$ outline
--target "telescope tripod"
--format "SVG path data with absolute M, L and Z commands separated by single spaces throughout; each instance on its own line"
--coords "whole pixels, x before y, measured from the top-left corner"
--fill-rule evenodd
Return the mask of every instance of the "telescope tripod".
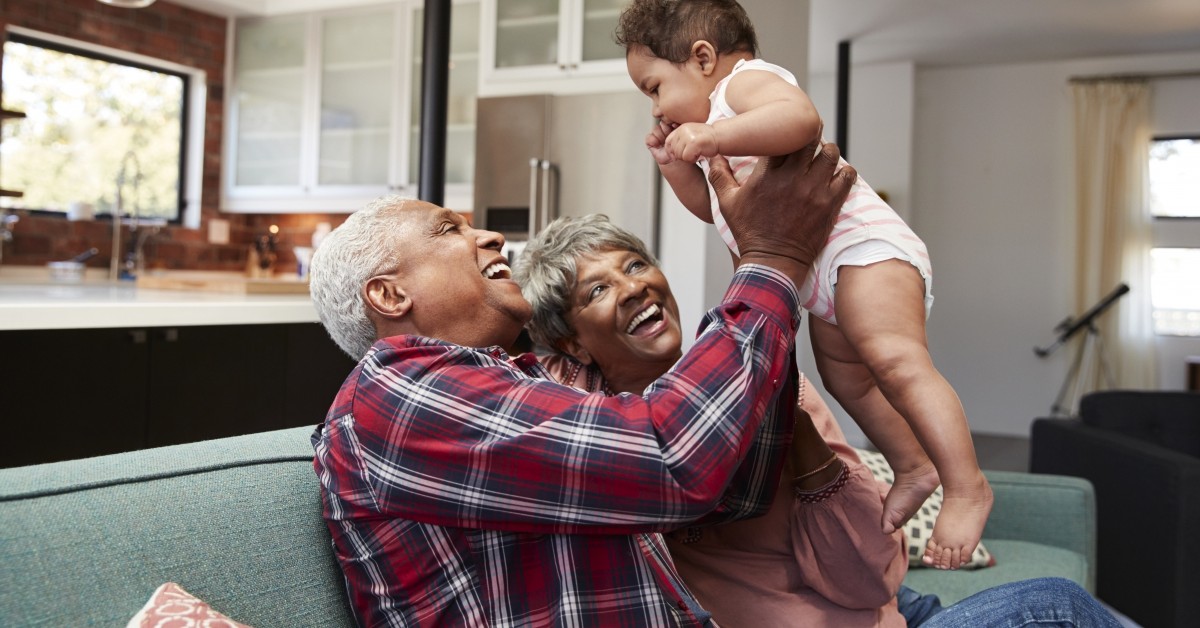
M 1092 380 L 1098 363 L 1105 385 L 1110 388 L 1113 386 L 1113 377 L 1104 353 L 1102 337 L 1093 323 L 1086 326 L 1086 333 L 1081 340 L 1074 360 L 1066 376 L 1051 410 L 1051 415 L 1057 417 L 1071 417 L 1077 408 L 1084 386 L 1088 382 Z M 1063 405 L 1070 394 L 1070 405 Z

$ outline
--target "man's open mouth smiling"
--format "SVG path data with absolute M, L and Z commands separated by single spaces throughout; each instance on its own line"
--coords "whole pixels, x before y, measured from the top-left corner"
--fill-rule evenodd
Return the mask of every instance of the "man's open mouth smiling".
M 486 279 L 511 279 L 512 275 L 511 270 L 507 263 L 503 262 L 494 262 L 484 269 L 483 274 Z

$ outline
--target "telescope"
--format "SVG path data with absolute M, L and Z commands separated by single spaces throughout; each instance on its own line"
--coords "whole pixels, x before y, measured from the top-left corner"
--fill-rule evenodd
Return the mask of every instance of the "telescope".
M 1093 359 L 1098 358 L 1101 371 L 1112 386 L 1104 356 L 1100 334 L 1094 323 L 1097 318 L 1130 289 L 1127 284 L 1121 283 L 1086 312 L 1077 318 L 1068 317 L 1055 327 L 1060 336 L 1048 347 L 1035 347 L 1034 351 L 1041 358 L 1047 357 L 1081 330 L 1087 330 L 1087 333 L 1066 376 L 1051 410 L 1052 416 L 1069 416 L 1075 407 L 1082 388 L 1089 381 Z M 1064 402 L 1068 395 L 1068 391 L 1074 391 L 1073 400 L 1069 407 Z
M 1041 358 L 1047 357 L 1082 329 L 1091 329 L 1096 318 L 1105 311 L 1122 296 L 1130 291 L 1128 284 L 1122 283 L 1078 318 L 1067 317 L 1053 329 L 1061 335 L 1050 345 L 1046 347 L 1035 347 L 1034 352 Z

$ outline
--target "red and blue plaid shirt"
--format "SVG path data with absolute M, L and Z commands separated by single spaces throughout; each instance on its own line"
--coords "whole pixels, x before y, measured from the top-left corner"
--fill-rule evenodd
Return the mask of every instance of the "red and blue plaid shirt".
M 702 625 L 706 618 L 679 579 L 659 534 L 694 522 L 717 522 L 763 514 L 769 507 L 791 435 L 796 399 L 796 370 L 791 351 L 799 319 L 796 290 L 785 276 L 767 267 L 747 265 L 738 270 L 721 306 L 707 313 L 700 339 L 678 364 L 640 396 L 589 394 L 555 383 L 531 354 L 511 359 L 498 348 L 472 349 L 424 337 L 400 336 L 378 341 L 348 378 L 313 439 L 326 519 L 359 623 L 372 626 L 576 626 L 630 627 Z

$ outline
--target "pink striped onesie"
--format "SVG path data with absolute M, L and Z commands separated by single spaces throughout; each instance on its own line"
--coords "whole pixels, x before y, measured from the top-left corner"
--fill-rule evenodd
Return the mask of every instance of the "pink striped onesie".
M 927 317 L 933 301 L 931 290 L 932 270 L 926 247 L 902 219 L 860 176 L 841 209 L 832 233 L 824 248 L 818 255 L 800 291 L 802 307 L 824 320 L 836 325 L 833 297 L 838 268 L 843 265 L 862 266 L 889 259 L 904 259 L 918 269 L 925 282 L 925 308 Z M 721 81 L 710 96 L 711 108 L 707 124 L 736 116 L 725 101 L 725 92 L 731 77 L 740 71 L 749 70 L 769 71 L 797 86 L 794 76 L 786 69 L 758 59 L 739 61 L 730 74 Z M 735 255 L 740 255 L 736 242 L 718 207 L 717 198 L 710 185 L 709 194 L 714 222 L 723 240 Z M 744 181 L 757 162 L 758 157 L 727 157 L 732 170 L 738 182 Z M 708 164 L 705 158 L 699 162 L 707 179 Z

